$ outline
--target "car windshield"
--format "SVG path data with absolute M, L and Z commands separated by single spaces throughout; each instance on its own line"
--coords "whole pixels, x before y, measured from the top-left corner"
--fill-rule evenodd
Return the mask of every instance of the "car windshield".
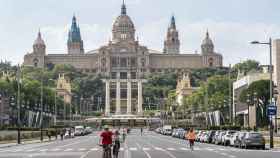
M 250 137 L 257 138 L 259 138 L 263 136 L 259 133 L 250 133 Z

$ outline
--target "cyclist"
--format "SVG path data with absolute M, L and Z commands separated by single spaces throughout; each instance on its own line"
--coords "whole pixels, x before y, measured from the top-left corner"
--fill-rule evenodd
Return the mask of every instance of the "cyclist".
M 118 158 L 119 148 L 120 150 L 120 134 L 118 130 L 117 129 L 114 133 L 114 137 L 112 138 L 114 138 L 113 153 L 113 158 Z
M 190 148 L 193 152 L 194 148 L 194 143 L 196 136 L 195 132 L 193 128 L 192 127 L 189 131 L 188 133 L 187 131 L 187 136 L 185 137 L 189 140 Z
M 101 134 L 100 136 L 102 139 L 101 144 L 103 148 L 103 158 L 109 158 L 113 157 L 111 155 L 111 151 L 112 139 L 113 133 L 110 131 L 108 126 L 104 126 L 104 130 Z

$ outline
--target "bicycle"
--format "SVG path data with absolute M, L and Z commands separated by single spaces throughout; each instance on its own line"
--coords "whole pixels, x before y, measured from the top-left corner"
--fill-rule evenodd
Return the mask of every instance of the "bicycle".
M 103 157 L 101 158 L 112 158 L 111 149 L 111 145 L 101 145 L 103 148 Z
M 113 148 L 113 158 L 118 158 L 118 155 L 120 147 L 120 142 L 118 141 L 114 141 Z
M 194 149 L 194 140 L 189 140 L 189 143 L 191 151 L 195 150 Z

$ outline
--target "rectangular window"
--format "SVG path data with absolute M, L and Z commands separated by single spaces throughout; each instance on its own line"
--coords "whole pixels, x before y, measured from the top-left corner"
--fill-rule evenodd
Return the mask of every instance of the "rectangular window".
M 137 75 L 136 77 L 136 72 L 131 72 L 131 79 L 136 79 Z
M 117 79 L 117 73 L 115 72 L 111 72 L 111 78 L 113 79 Z
M 113 67 L 117 67 L 118 66 L 117 57 L 112 57 L 111 60 L 111 66 Z
M 131 58 L 131 67 L 137 67 L 137 62 L 136 58 Z
M 120 79 L 127 79 L 127 72 L 120 72 Z
M 127 98 L 127 89 L 122 89 L 120 90 L 121 94 L 120 93 L 121 97 L 122 98 Z
M 120 61 L 120 66 L 123 67 L 127 67 L 127 58 L 121 58 Z

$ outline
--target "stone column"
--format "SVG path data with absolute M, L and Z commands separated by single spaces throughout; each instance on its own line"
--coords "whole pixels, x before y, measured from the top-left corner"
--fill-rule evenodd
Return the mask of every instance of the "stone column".
M 116 114 L 120 114 L 121 112 L 121 104 L 120 89 L 120 81 L 117 81 L 116 84 L 117 84 L 116 87 Z
M 138 115 L 142 115 L 143 113 L 142 104 L 143 100 L 141 99 L 143 99 L 142 96 L 142 82 L 140 79 L 138 82 Z
M 109 116 L 110 114 L 110 84 L 109 80 L 106 80 L 105 85 L 106 83 L 106 89 L 105 87 L 106 91 L 105 106 L 105 116 Z
M 249 109 L 249 127 L 253 129 L 255 126 L 256 128 L 256 106 L 254 105 L 252 106 L 250 106 Z
M 127 114 L 131 114 L 131 110 L 132 108 L 131 105 L 132 107 L 131 102 L 131 81 L 128 81 L 127 84 Z

